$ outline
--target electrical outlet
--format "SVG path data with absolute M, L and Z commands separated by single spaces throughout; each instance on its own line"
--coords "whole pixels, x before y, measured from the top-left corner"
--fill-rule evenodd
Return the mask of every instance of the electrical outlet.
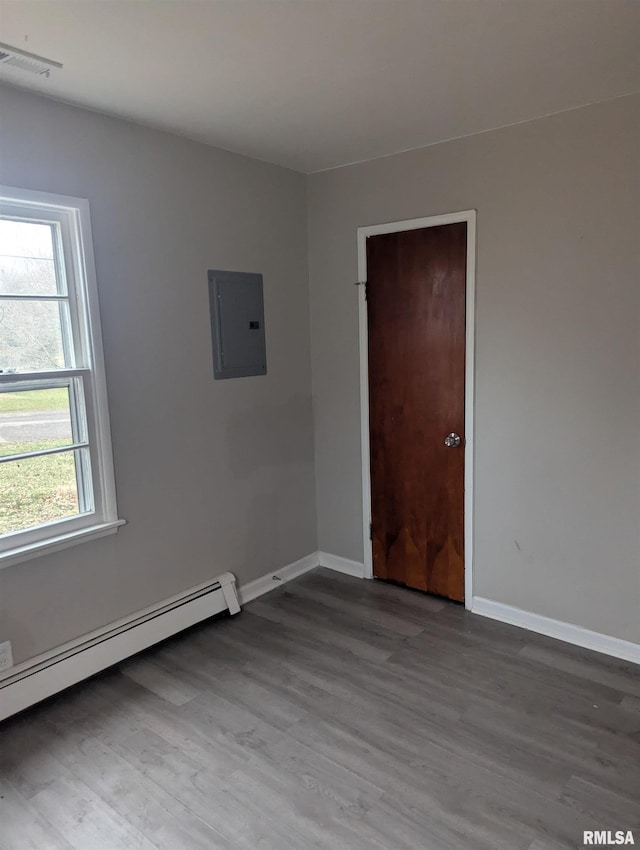
M 1 643 L 0 644 L 0 672 L 13 667 L 13 661 L 12 650 L 10 641 L 6 641 Z

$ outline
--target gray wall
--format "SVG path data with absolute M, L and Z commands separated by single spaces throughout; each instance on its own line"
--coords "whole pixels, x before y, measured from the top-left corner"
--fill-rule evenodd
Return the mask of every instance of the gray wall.
M 303 557 L 317 549 L 314 484 L 304 177 L 300 174 L 10 89 L 0 89 L 0 183 L 82 197 L 90 200 L 103 329 L 119 511 L 129 523 L 116 535 L 0 570 L 0 639 L 12 639 L 16 662 L 230 569 L 242 583 Z M 264 273 L 268 376 L 213 382 L 206 273 L 209 267 Z
M 475 594 L 625 639 L 640 643 L 640 297 L 639 98 L 634 96 L 375 161 L 312 175 L 307 185 L 312 322 L 312 348 L 319 548 L 357 561 L 363 560 L 359 399 L 356 227 L 473 208 L 478 212 L 475 517 Z
M 120 513 L 129 523 L 118 534 L 0 571 L 0 639 L 12 639 L 16 662 L 229 569 L 245 582 L 319 549 L 362 561 L 362 539 L 356 239 L 357 226 L 471 208 L 478 209 L 475 594 L 630 640 L 640 642 L 640 392 L 638 227 L 640 216 L 638 180 L 639 97 L 623 99 L 369 163 L 304 177 L 298 174 L 11 89 L 0 88 L 0 183 L 89 198 L 91 204 Z M 265 377 L 213 383 L 205 276 L 210 266 L 264 273 L 269 374 Z M 313 428 L 310 387 L 305 182 L 308 196 L 318 541 L 316 537 Z

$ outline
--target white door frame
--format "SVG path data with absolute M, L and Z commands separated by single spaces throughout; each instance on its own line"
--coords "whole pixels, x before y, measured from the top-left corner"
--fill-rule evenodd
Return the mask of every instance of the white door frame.
M 413 230 L 460 222 L 467 222 L 466 293 L 465 407 L 464 544 L 465 578 L 465 608 L 471 609 L 473 597 L 473 524 L 474 440 L 475 304 L 476 226 L 476 210 L 468 210 L 459 212 L 383 224 L 359 227 L 357 231 L 358 259 L 358 281 L 367 281 L 366 240 L 369 236 Z M 368 351 L 368 331 L 365 286 L 360 286 L 359 309 L 360 382 L 363 515 L 364 567 L 364 578 L 373 578 L 372 542 L 370 538 L 371 500 Z

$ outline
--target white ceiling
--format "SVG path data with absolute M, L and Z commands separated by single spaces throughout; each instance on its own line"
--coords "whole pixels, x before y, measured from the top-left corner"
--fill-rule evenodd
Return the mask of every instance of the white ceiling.
M 196 0 L 0 0 L 0 40 L 64 63 L 64 70 L 52 73 L 49 80 L 6 71 L 4 78 L 57 98 L 173 131 L 201 141 L 309 173 L 474 133 L 640 90 L 640 0 Z

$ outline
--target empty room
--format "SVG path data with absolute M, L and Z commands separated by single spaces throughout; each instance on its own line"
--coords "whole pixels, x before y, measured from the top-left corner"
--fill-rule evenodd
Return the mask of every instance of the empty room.
M 637 0 L 0 0 L 0 850 L 557 850 L 640 845 L 640 4 Z

